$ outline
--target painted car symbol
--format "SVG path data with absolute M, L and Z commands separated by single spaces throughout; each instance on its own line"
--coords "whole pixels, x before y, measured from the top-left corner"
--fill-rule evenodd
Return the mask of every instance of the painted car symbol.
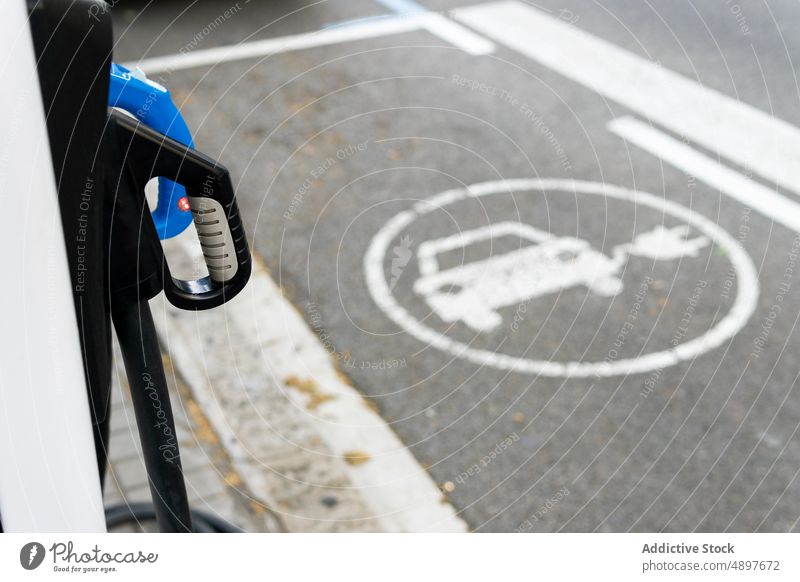
M 611 257 L 593 248 L 587 240 L 571 237 L 560 237 L 519 222 L 507 221 L 478 228 L 420 244 L 417 255 L 421 275 L 414 284 L 414 291 L 423 297 L 436 314 L 447 323 L 462 322 L 476 331 L 491 331 L 503 322 L 497 309 L 583 285 L 596 295 L 612 297 L 624 289 L 619 274 L 630 255 L 634 255 L 659 260 L 668 260 L 686 256 L 696 256 L 698 250 L 709 243 L 705 236 L 687 240 L 689 226 L 679 226 L 671 229 L 660 226 L 635 238 L 633 242 L 613 247 Z M 436 256 L 446 252 L 464 248 L 479 242 L 509 235 L 534 243 L 506 253 L 441 271 Z

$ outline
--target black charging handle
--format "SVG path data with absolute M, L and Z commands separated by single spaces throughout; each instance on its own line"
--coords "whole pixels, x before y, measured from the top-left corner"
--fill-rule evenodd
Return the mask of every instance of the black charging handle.
M 144 197 L 144 186 L 152 177 L 165 177 L 185 187 L 209 275 L 196 280 L 183 280 L 172 277 L 168 263 L 164 261 L 163 287 L 168 301 L 180 309 L 201 310 L 217 307 L 234 297 L 245 287 L 251 272 L 251 257 L 228 170 L 214 160 L 140 123 L 136 120 L 118 111 L 112 111 L 108 120 L 117 126 L 119 140 L 124 149 L 125 162 L 136 190 Z

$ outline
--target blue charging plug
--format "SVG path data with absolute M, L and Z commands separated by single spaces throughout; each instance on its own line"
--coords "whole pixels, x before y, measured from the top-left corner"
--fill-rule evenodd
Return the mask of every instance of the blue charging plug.
M 126 111 L 136 117 L 140 122 L 165 135 L 185 145 L 194 148 L 192 135 L 181 114 L 173 102 L 167 89 L 154 81 L 148 79 L 139 68 L 133 71 L 112 62 L 108 105 Z M 158 199 L 157 206 L 152 215 L 159 238 L 163 240 L 178 235 L 187 228 L 192 221 L 192 214 L 187 201 L 184 187 L 166 178 L 158 178 Z

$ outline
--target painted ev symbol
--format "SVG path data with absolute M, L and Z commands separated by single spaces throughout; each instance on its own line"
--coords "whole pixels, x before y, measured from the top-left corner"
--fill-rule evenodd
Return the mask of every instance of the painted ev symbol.
M 632 244 L 623 244 L 613 248 L 610 257 L 592 248 L 589 242 L 575 237 L 558 237 L 520 222 L 508 221 L 481 227 L 423 243 L 417 253 L 421 275 L 414 285 L 414 291 L 423 296 L 430 307 L 447 323 L 461 321 L 477 332 L 493 330 L 503 322 L 497 309 L 581 285 L 602 296 L 614 296 L 623 289 L 623 281 L 617 277 L 629 256 L 647 257 L 655 260 L 697 256 L 697 250 L 709 244 L 706 236 L 688 240 L 689 227 L 685 225 L 668 229 L 659 225 L 651 231 L 637 236 Z M 497 256 L 440 271 L 436 258 L 438 254 L 456 249 L 463 249 L 476 242 L 495 239 L 505 235 L 515 235 L 534 244 Z
M 708 352 L 732 337 L 744 326 L 754 311 L 759 293 L 756 271 L 747 253 L 730 235 L 710 220 L 679 204 L 651 194 L 606 184 L 571 180 L 520 179 L 482 183 L 441 193 L 396 215 L 383 226 L 372 240 L 364 259 L 365 274 L 369 291 L 376 303 L 392 320 L 417 339 L 460 358 L 502 369 L 553 376 L 588 377 L 638 373 L 666 367 Z M 423 299 L 444 323 L 461 322 L 477 333 L 493 330 L 502 323 L 501 308 L 579 286 L 585 287 L 595 294 L 610 297 L 622 292 L 623 283 L 619 276 L 627 261 L 636 256 L 654 261 L 668 261 L 697 256 L 699 250 L 713 244 L 724 252 L 737 274 L 737 295 L 727 314 L 705 333 L 669 348 L 615 361 L 584 361 L 564 362 L 526 358 L 474 347 L 438 331 L 413 315 L 394 297 L 394 288 L 387 283 L 384 266 L 387 251 L 394 240 L 419 218 L 434 211 L 465 200 L 512 192 L 516 195 L 544 192 L 578 193 L 620 200 L 652 209 L 678 220 L 678 226 L 668 228 L 660 225 L 634 237 L 631 242 L 615 246 L 608 255 L 593 248 L 588 241 L 573 237 L 560 237 L 517 221 L 505 221 L 420 243 L 417 253 L 420 274 L 413 286 L 414 293 Z M 441 269 L 437 257 L 443 253 L 509 234 L 529 243 L 508 253 L 446 269 Z

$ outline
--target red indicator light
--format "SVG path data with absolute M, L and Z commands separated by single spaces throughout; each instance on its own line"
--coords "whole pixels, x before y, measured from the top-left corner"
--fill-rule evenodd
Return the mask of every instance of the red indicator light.
M 187 197 L 184 196 L 179 199 L 177 203 L 177 206 L 180 211 L 187 212 L 191 210 L 191 208 Z

